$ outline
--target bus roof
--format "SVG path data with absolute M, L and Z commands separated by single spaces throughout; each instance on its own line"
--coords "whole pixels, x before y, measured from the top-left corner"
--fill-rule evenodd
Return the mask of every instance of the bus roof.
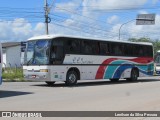
M 99 38 L 101 39 L 88 37 L 76 36 L 62 35 L 41 35 L 43 36 L 38 36 L 32 37 L 28 39 L 30 41 L 35 40 L 46 39 L 50 39 L 62 37 L 68 38 L 83 39 L 91 40 L 100 41 L 106 41 L 117 42 L 126 43 L 137 44 L 150 45 L 154 45 L 152 43 L 146 42 L 132 42 L 128 41 L 116 40 L 111 40 L 105 39 Z

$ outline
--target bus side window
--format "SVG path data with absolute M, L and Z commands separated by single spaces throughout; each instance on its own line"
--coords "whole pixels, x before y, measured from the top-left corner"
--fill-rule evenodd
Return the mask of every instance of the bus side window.
M 95 55 L 99 55 L 99 49 L 100 51 L 99 45 L 97 41 L 84 41 L 86 40 L 82 41 L 82 46 L 81 51 L 82 49 L 82 54 Z
M 113 44 L 113 49 L 112 47 L 113 50 L 113 54 L 115 55 L 119 55 L 117 56 L 122 55 L 122 49 L 121 49 L 119 44 L 118 43 L 114 43 L 116 44 Z
M 109 47 L 108 43 L 100 43 L 100 54 L 103 55 L 108 55 L 109 53 Z
M 124 56 L 134 56 L 133 53 L 133 49 L 132 45 L 128 44 L 124 44 Z
M 134 58 L 135 57 L 139 56 L 139 50 L 137 45 L 133 45 L 132 49 L 133 51 L 132 50 L 133 53 Z
M 99 55 L 99 43 L 94 41 L 92 43 L 91 41 L 92 54 L 95 55 Z
M 55 39 L 52 43 L 50 56 L 51 60 L 51 64 L 61 64 L 64 58 L 64 52 L 63 45 L 63 41 L 60 39 L 56 40 Z
M 88 41 L 82 41 L 82 53 L 87 54 L 92 54 L 92 50 L 91 46 Z
M 73 40 L 69 39 L 68 41 L 67 39 L 66 46 L 66 53 L 69 54 L 75 54 L 80 53 L 80 41 L 78 40 Z
M 144 56 L 147 57 L 153 57 L 152 47 L 150 46 L 143 46 Z
M 57 46 L 52 46 L 51 51 L 51 57 L 52 59 L 56 58 L 56 56 Z
M 143 56 L 144 58 L 143 48 L 144 47 L 139 45 L 137 48 L 138 50 L 138 55 L 142 57 Z

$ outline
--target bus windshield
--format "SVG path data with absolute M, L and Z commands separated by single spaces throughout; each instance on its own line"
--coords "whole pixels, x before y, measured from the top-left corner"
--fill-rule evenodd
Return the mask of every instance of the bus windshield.
M 48 40 L 39 40 L 35 41 L 29 41 L 27 45 L 25 57 L 25 61 L 24 63 L 28 65 L 44 65 L 49 64 L 49 55 L 50 41 Z

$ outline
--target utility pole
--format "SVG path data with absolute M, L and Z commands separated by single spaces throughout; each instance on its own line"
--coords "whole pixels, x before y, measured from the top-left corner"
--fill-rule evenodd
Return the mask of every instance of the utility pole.
M 44 0 L 44 4 L 45 16 L 46 30 L 46 34 L 48 35 L 49 34 L 49 30 L 48 23 L 52 22 L 51 21 L 51 18 L 48 16 L 54 4 L 54 0 L 51 6 L 49 8 L 48 3 L 48 1 L 46 0 Z
M 48 4 L 47 0 L 44 0 L 44 6 L 45 14 L 45 18 L 46 30 L 46 34 L 48 35 L 49 34 L 48 27 L 48 22 L 49 24 L 48 17 L 49 19 L 48 14 L 49 14 L 48 9 Z

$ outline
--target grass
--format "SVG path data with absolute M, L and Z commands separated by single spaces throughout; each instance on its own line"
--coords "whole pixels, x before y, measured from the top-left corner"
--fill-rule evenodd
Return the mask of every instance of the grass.
M 23 77 L 23 69 L 21 68 L 3 68 L 2 73 L 2 77 L 3 81 L 10 82 L 21 82 L 25 81 Z

